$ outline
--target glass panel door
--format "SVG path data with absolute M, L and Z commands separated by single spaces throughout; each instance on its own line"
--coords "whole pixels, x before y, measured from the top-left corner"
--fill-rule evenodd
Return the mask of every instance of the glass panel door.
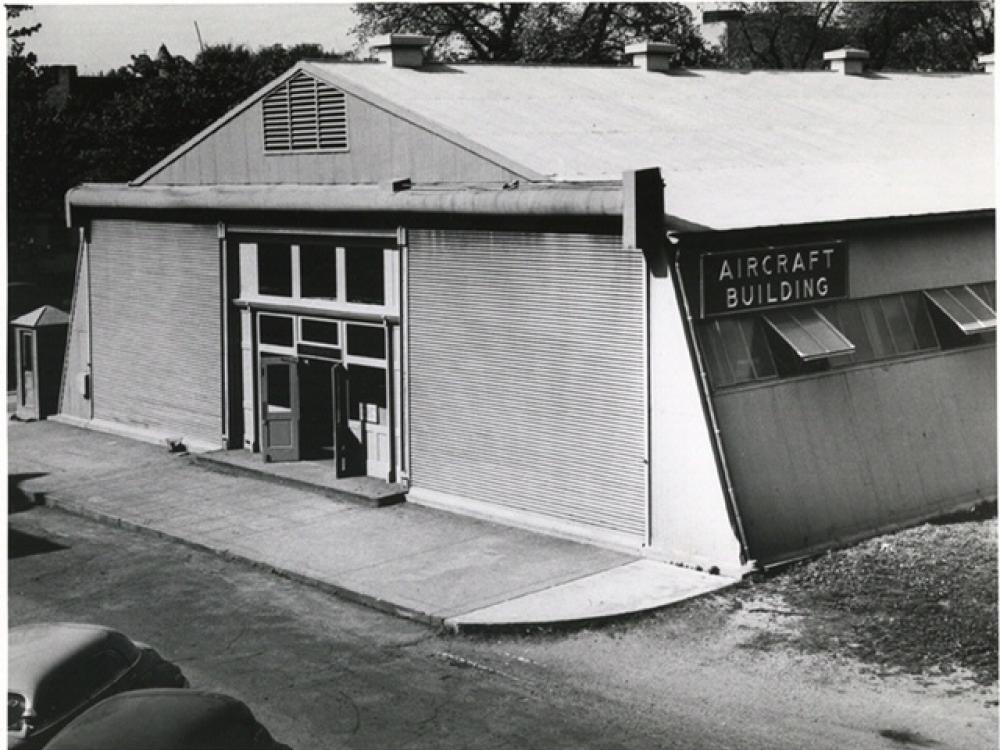
M 263 355 L 261 359 L 260 391 L 261 395 L 261 450 L 265 461 L 295 461 L 300 459 L 299 416 L 299 387 L 297 365 L 295 358 Z

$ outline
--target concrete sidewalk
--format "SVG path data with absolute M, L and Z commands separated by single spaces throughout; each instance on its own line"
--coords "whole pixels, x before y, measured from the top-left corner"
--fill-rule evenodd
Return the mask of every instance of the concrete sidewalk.
M 258 566 L 322 588 L 343 597 L 399 615 L 458 630 L 521 627 L 591 621 L 653 609 L 722 588 L 735 581 L 593 546 L 564 540 L 406 503 L 382 508 L 365 507 L 255 478 L 218 473 L 194 464 L 189 456 L 171 455 L 164 448 L 52 422 L 10 423 L 8 431 L 10 481 L 33 500 L 93 518 L 153 533 Z

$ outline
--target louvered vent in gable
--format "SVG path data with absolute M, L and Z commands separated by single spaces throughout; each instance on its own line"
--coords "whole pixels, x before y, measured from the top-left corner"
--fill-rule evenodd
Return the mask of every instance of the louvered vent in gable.
M 265 97 L 263 101 L 263 124 L 265 153 L 315 151 L 328 151 L 335 152 L 348 150 L 346 104 L 343 92 L 310 76 L 300 72 Z

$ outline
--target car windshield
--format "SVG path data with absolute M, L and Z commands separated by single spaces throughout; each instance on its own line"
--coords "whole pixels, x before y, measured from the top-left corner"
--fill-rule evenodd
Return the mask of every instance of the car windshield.
M 9 691 L 8 696 L 8 731 L 15 731 L 21 729 L 21 723 L 26 704 L 24 696 Z

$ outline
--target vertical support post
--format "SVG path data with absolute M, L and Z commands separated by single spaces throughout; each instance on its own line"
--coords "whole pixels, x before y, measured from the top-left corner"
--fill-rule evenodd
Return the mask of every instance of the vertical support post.
M 409 254 L 408 231 L 403 227 L 397 227 L 397 242 L 400 258 L 399 264 L 400 268 L 399 288 L 400 340 L 400 439 L 401 443 L 399 479 L 409 482 L 411 469 L 410 448 L 409 336 Z
M 217 234 L 219 258 L 218 266 L 220 279 L 220 301 L 219 305 L 221 346 L 220 379 L 221 423 L 221 443 L 224 448 L 231 447 L 229 443 L 230 412 L 229 407 L 229 340 L 228 307 L 229 294 L 228 281 L 228 268 L 226 231 L 224 222 L 217 222 Z
M 396 482 L 396 407 L 394 395 L 394 360 L 392 323 L 387 318 L 383 318 L 383 333 L 386 356 L 385 381 L 386 402 L 387 408 L 387 419 L 389 431 L 388 439 L 389 457 L 389 469 L 387 481 Z
M 643 281 L 643 369 L 645 381 L 643 391 L 644 402 L 643 413 L 645 436 L 645 492 L 646 500 L 645 547 L 652 545 L 653 513 L 652 480 L 652 435 L 650 349 L 649 333 L 650 327 L 650 274 L 663 263 L 663 246 L 665 237 L 664 214 L 664 186 L 659 167 L 623 172 L 622 186 L 622 235 L 623 249 L 627 252 L 642 252 L 645 259 Z

